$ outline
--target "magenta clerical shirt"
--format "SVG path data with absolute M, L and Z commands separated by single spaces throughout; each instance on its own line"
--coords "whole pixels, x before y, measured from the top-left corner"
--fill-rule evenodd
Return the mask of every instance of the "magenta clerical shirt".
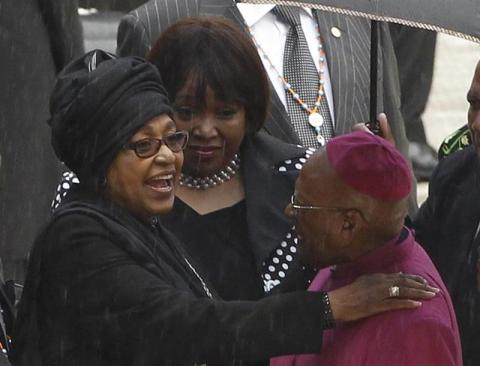
M 421 275 L 432 285 L 442 290 L 432 300 L 424 301 L 422 306 L 414 310 L 389 311 L 360 321 L 338 324 L 332 329 L 324 332 L 322 348 L 320 354 L 295 355 L 273 358 L 269 366 L 357 366 L 361 365 L 376 366 L 395 366 L 462 365 L 460 340 L 455 316 L 450 297 L 443 282 L 430 259 L 420 245 L 416 243 L 411 232 L 405 229 L 399 237 L 352 262 L 321 270 L 316 276 L 308 291 L 329 291 L 351 283 L 358 277 L 365 274 L 402 272 Z

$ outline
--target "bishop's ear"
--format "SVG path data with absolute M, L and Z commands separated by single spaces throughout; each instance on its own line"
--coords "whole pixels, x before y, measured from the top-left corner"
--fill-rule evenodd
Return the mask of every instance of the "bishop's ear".
M 341 227 L 342 235 L 346 241 L 350 240 L 356 235 L 357 231 L 362 227 L 363 221 L 362 214 L 358 210 L 352 209 L 345 212 L 342 216 L 342 225 Z

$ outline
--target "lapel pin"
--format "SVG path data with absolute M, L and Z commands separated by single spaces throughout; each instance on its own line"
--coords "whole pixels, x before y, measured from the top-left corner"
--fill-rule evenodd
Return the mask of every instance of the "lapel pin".
M 331 30 L 331 34 L 336 38 L 340 38 L 342 34 L 341 30 L 340 29 L 336 27 L 332 27 Z

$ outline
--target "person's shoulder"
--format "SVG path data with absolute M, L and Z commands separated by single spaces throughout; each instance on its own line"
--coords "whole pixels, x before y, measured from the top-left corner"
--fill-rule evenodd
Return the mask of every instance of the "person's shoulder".
M 143 57 L 147 56 L 153 44 L 157 39 L 162 31 L 172 24 L 183 17 L 198 15 L 198 7 L 197 0 L 151 0 L 131 11 L 127 14 L 123 16 L 119 24 L 117 34 L 117 54 L 121 56 L 137 55 Z
M 422 306 L 414 310 L 409 309 L 385 313 L 381 315 L 384 319 L 386 326 L 391 329 L 396 328 L 400 332 L 407 334 L 415 333 L 416 327 L 422 327 L 425 331 L 435 329 L 450 329 L 455 332 L 456 326 L 455 314 L 452 303 L 447 289 L 437 270 L 427 254 L 419 244 L 415 243 L 415 247 L 411 254 L 407 264 L 398 269 L 405 273 L 413 273 L 422 277 L 427 280 L 430 285 L 439 288 L 440 292 L 433 298 L 422 302 Z
M 183 8 L 188 8 L 192 5 L 198 2 L 194 0 L 185 0 L 181 1 L 177 0 L 150 0 L 132 10 L 123 17 L 125 18 L 132 17 L 136 18 L 141 21 L 146 23 L 150 21 L 153 17 L 159 17 L 164 15 L 163 12 L 170 8 L 176 12 L 181 12 Z
M 138 7 L 123 15 L 120 21 L 119 26 L 119 31 L 123 31 L 126 28 L 130 27 L 139 28 L 141 25 L 143 30 L 147 29 L 148 27 L 149 14 L 153 11 L 156 0 L 150 1 Z
M 283 141 L 263 131 L 259 131 L 259 132 L 250 137 L 247 137 L 245 146 L 248 151 L 252 152 L 258 156 L 262 156 L 267 159 L 275 166 L 288 160 L 306 158 L 310 157 L 316 149 L 304 147 L 300 145 L 291 144 Z M 305 159 L 302 164 L 306 161 Z
M 108 232 L 111 232 L 110 227 L 113 221 L 111 217 L 103 212 L 104 209 L 91 202 L 85 201 L 68 201 L 63 204 L 54 212 L 42 233 L 44 238 L 59 240 L 78 237 L 80 238 L 95 235 L 103 235 Z
M 143 19 L 148 17 L 148 14 L 150 14 L 155 11 L 155 8 L 159 6 L 157 5 L 164 2 L 165 1 L 155 0 L 150 0 L 140 5 L 126 14 L 134 17 Z M 166 0 L 169 1 L 175 1 L 173 0 Z
M 101 227 L 101 222 L 99 217 L 81 209 L 67 209 L 63 210 L 59 210 L 59 212 L 53 215 L 48 228 L 49 231 L 55 231 L 65 229 L 69 230 L 80 227 L 84 226 L 91 227 Z
M 76 237 L 85 237 L 88 235 L 100 234 L 105 232 L 106 228 L 99 216 L 83 210 L 78 209 L 76 210 L 66 210 L 62 212 L 54 214 L 45 228 L 43 232 L 43 238 L 51 243 L 65 242 Z
M 52 217 L 46 224 L 37 236 L 31 250 L 29 261 L 34 262 L 38 261 L 40 258 L 43 263 L 51 264 L 57 261 L 64 256 L 74 252 L 75 245 L 74 242 L 75 233 L 80 227 L 84 227 L 86 221 L 83 221 L 83 217 L 75 215 L 67 215 L 60 217 Z
M 396 311 L 387 313 L 391 314 L 390 321 L 386 321 L 381 328 L 376 330 L 372 329 L 372 333 L 379 339 L 380 346 L 375 346 L 377 355 L 370 354 L 375 357 L 376 362 L 367 364 L 382 365 L 386 364 L 403 365 L 435 365 L 439 364 L 461 366 L 461 348 L 457 326 L 452 326 L 438 316 L 430 316 L 424 313 L 419 308 L 414 310 L 404 310 L 400 312 L 405 313 L 409 312 L 409 315 L 403 317 L 395 316 Z
M 476 174 L 480 164 L 474 146 L 470 146 L 470 147 L 454 153 L 452 155 L 448 156 L 440 161 L 435 170 L 429 183 L 438 189 L 442 190 L 451 185 L 462 182 L 472 174 Z
M 287 143 L 262 131 L 261 131 L 252 136 L 248 136 L 242 149 L 242 153 L 245 158 L 246 164 L 249 168 L 255 167 L 262 170 L 263 173 L 266 168 L 275 175 L 273 176 L 283 176 L 290 177 L 294 179 L 298 176 L 303 166 L 316 150 L 312 148 L 308 148 L 298 145 Z
M 120 235 L 108 225 L 101 215 L 97 214 L 93 211 L 78 209 L 73 209 L 55 213 L 35 242 L 33 253 L 40 255 L 44 264 L 50 268 L 63 268 L 66 263 L 77 266 L 89 266 L 90 264 L 108 260 L 108 258 L 120 255 L 116 243 L 123 239 Z

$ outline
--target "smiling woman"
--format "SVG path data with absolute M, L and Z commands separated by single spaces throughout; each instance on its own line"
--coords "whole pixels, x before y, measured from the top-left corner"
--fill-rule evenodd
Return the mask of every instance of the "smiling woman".
M 176 172 L 181 170 L 183 159 L 182 150 L 186 145 L 188 133 L 176 132 L 175 122 L 167 115 L 160 115 L 153 119 L 132 136 L 130 143 L 117 156 L 112 162 L 107 172 L 106 179 L 106 191 L 110 198 L 119 205 L 128 209 L 140 217 L 147 219 L 155 215 L 164 214 L 170 210 L 174 201 L 173 188 L 175 182 Z M 164 137 L 165 143 L 158 139 L 154 136 Z

